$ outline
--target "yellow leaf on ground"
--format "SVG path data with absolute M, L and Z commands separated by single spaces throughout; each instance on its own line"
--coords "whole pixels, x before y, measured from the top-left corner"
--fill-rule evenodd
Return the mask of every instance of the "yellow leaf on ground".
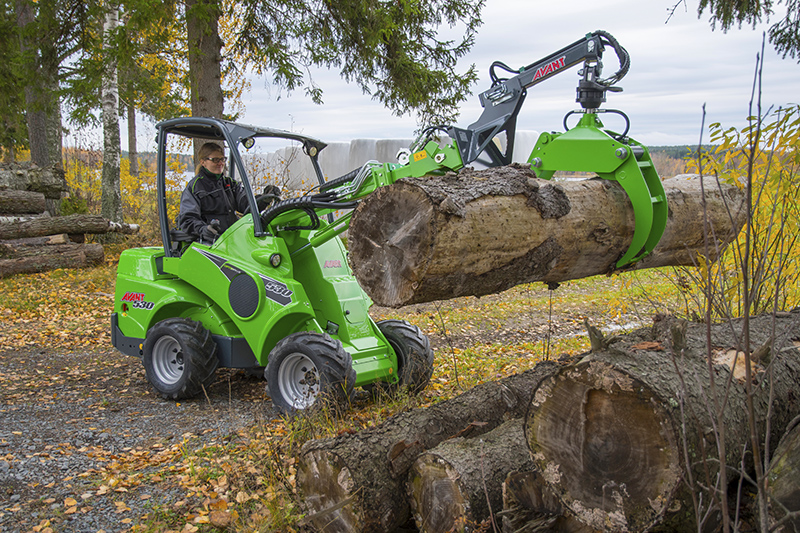
M 232 517 L 230 513 L 226 511 L 212 511 L 209 517 L 212 525 L 218 528 L 228 528 L 232 520 Z

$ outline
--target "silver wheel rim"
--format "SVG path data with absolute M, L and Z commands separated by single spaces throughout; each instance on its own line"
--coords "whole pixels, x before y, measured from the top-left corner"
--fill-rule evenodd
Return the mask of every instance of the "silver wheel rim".
M 320 377 L 316 366 L 311 359 L 302 353 L 294 352 L 286 357 L 280 367 L 278 374 L 278 384 L 281 395 L 294 409 L 304 409 L 310 407 L 314 402 L 320 391 Z
M 184 358 L 179 342 L 173 337 L 168 335 L 164 335 L 157 340 L 153 346 L 152 355 L 153 370 L 157 378 L 162 382 L 170 385 L 174 384 L 180 379 L 184 372 L 185 365 Z

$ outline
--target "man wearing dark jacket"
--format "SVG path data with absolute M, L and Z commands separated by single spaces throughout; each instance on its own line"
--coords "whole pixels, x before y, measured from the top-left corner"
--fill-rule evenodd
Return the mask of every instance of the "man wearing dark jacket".
M 221 147 L 214 143 L 206 143 L 199 149 L 197 175 L 188 183 L 181 196 L 178 224 L 180 229 L 205 241 L 213 242 L 215 238 L 238 220 L 236 212 L 244 213 L 248 205 L 247 196 L 241 184 L 223 175 L 227 159 Z

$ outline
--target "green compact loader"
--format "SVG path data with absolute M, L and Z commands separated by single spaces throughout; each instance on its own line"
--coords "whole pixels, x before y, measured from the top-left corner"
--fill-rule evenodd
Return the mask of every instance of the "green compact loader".
M 349 201 L 336 203 L 324 193 L 278 201 L 255 218 L 247 213 L 211 243 L 172 227 L 167 215 L 166 156 L 171 136 L 178 136 L 223 142 L 230 154 L 229 174 L 246 188 L 251 213 L 258 213 L 257 202 L 238 147 L 249 149 L 262 138 L 281 138 L 301 144 L 321 183 L 325 182 L 317 159 L 325 144 L 318 140 L 294 133 L 207 118 L 171 119 L 158 124 L 157 196 L 163 246 L 128 249 L 121 254 L 118 268 L 114 312 L 111 319 L 112 342 L 121 352 L 141 358 L 150 384 L 162 397 L 176 400 L 195 396 L 211 383 L 218 367 L 240 368 L 265 374 L 272 403 L 283 413 L 307 409 L 322 395 L 337 400 L 347 400 L 355 387 L 405 388 L 415 392 L 426 388 L 433 370 L 433 355 L 429 341 L 416 326 L 400 320 L 373 321 L 367 312 L 371 302 L 359 286 L 348 265 L 346 248 L 338 235 L 347 228 L 346 221 L 335 221 L 329 214 L 354 205 Z

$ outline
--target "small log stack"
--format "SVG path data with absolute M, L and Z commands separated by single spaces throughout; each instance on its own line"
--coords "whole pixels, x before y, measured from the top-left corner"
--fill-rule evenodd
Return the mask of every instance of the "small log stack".
M 85 234 L 99 234 L 113 232 L 132 234 L 138 231 L 138 225 L 112 222 L 96 215 L 75 215 L 51 217 L 45 210 L 45 195 L 37 192 L 12 190 L 0 190 L 0 257 L 0 278 L 22 273 L 35 273 L 61 268 L 79 268 L 103 264 L 104 254 L 102 245 L 95 243 L 85 243 Z
M 396 415 L 380 426 L 350 435 L 346 434 L 335 438 L 310 441 L 302 448 L 296 480 L 309 516 L 304 520 L 321 532 L 329 533 L 393 531 L 403 526 L 411 516 L 410 503 L 404 496 L 408 471 L 420 454 L 451 438 L 482 435 L 510 419 L 520 419 L 524 414 L 529 401 L 529 392 L 538 382 L 558 369 L 558 364 L 547 361 L 528 371 L 501 380 L 480 385 L 450 400 L 439 403 L 427 409 L 417 409 Z

